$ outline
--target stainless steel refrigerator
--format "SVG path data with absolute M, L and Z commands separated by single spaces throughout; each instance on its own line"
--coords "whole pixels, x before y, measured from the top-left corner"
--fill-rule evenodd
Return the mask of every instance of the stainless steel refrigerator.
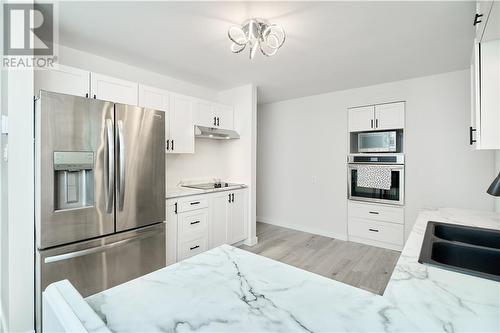
M 84 297 L 101 291 L 166 266 L 165 212 L 165 117 L 164 112 L 93 99 L 41 91 L 35 102 L 35 180 L 36 278 L 37 327 L 40 327 L 41 292 L 51 283 L 67 278 Z

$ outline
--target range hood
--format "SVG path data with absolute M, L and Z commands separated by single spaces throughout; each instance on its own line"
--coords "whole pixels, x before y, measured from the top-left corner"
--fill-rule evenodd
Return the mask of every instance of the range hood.
M 231 130 L 216 128 L 201 126 L 195 126 L 195 136 L 199 138 L 220 139 L 239 139 L 240 135 L 235 131 Z

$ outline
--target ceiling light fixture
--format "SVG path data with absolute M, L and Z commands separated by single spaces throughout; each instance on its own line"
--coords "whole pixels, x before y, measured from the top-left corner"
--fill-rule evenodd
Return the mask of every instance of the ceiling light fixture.
M 241 26 L 233 26 L 228 29 L 228 38 L 232 41 L 231 50 L 234 53 L 239 53 L 245 50 L 248 45 L 250 59 L 253 59 L 258 48 L 262 54 L 269 57 L 275 55 L 280 47 L 284 44 L 286 37 L 284 30 L 281 26 L 275 24 L 271 24 L 267 21 L 262 19 L 253 18 L 246 21 Z

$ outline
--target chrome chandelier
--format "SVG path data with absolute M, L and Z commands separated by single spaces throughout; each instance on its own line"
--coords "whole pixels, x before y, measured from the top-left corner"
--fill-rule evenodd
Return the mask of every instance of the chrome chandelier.
M 228 29 L 228 38 L 232 41 L 231 50 L 234 53 L 240 53 L 248 47 L 250 59 L 253 59 L 258 48 L 262 54 L 269 57 L 275 55 L 280 47 L 284 44 L 286 37 L 284 30 L 281 26 L 275 24 L 271 24 L 267 21 L 263 19 L 252 18 L 246 21 L 241 26 L 233 26 Z

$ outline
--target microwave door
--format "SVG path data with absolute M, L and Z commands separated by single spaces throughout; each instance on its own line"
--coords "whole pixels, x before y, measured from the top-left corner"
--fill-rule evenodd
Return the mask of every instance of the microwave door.
M 116 204 L 116 232 L 165 221 L 165 142 L 165 112 L 127 105 L 115 104 L 115 144 L 116 148 L 115 159 L 116 186 L 115 190 Z
M 37 247 L 41 249 L 114 233 L 113 178 L 113 128 L 114 108 L 113 103 L 80 97 L 42 91 L 35 105 L 35 183 L 36 235 Z

